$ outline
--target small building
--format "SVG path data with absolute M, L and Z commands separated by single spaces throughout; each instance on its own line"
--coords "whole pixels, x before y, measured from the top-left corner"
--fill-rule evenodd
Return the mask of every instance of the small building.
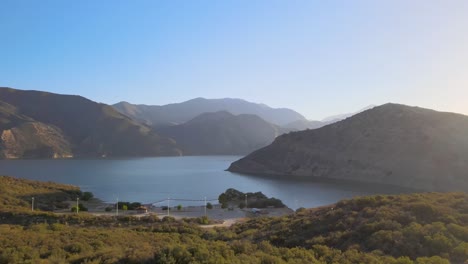
M 136 209 L 137 213 L 139 214 L 143 214 L 148 212 L 148 209 L 146 207 L 142 206 L 141 206 L 137 208 Z

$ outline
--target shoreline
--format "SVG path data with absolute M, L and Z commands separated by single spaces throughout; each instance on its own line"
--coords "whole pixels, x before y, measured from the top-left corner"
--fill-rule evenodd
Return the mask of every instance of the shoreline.
M 247 208 L 241 209 L 239 208 L 223 209 L 220 204 L 214 204 L 211 210 L 206 207 L 206 215 L 205 212 L 205 206 L 191 206 L 183 207 L 178 211 L 177 206 L 171 207 L 169 211 L 163 210 L 161 206 L 154 206 L 150 204 L 143 204 L 147 209 L 146 213 L 137 212 L 137 210 L 118 210 L 118 216 L 115 208 L 110 211 L 105 211 L 106 208 L 111 207 L 115 207 L 116 204 L 106 203 L 97 198 L 93 198 L 89 201 L 79 201 L 89 210 L 82 212 L 96 216 L 106 216 L 110 217 L 121 216 L 128 216 L 141 217 L 155 215 L 160 218 L 163 218 L 167 216 L 173 217 L 178 220 L 186 218 L 200 218 L 206 216 L 211 220 L 215 221 L 215 224 L 205 225 L 199 225 L 205 228 L 216 227 L 227 227 L 239 222 L 243 222 L 250 218 L 259 217 L 276 217 L 294 214 L 294 210 L 288 207 L 280 208 L 265 208 L 261 209 Z M 63 214 L 69 213 L 74 214 L 68 209 L 66 210 L 55 210 L 54 213 Z M 70 205 L 75 206 L 77 202 L 73 201 L 67 201 Z

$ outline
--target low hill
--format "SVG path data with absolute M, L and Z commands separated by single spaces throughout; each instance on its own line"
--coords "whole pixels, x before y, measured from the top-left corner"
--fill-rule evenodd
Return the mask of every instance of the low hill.
M 182 124 L 192 119 L 201 114 L 211 112 L 226 111 L 234 115 L 247 114 L 256 115 L 269 122 L 278 125 L 283 125 L 298 120 L 306 120 L 302 115 L 290 109 L 284 108 L 272 108 L 266 105 L 253 103 L 244 100 L 228 98 L 222 99 L 214 99 L 196 98 L 185 102 L 170 104 L 161 106 L 155 105 L 141 105 L 131 104 L 127 102 L 122 102 L 112 105 L 116 110 L 136 120 L 142 121 L 149 125 L 156 127 L 165 126 L 173 124 Z
M 468 191 L 468 117 L 458 114 L 446 113 L 415 107 L 393 104 L 387 104 L 363 112 L 347 119 L 318 129 L 291 133 L 279 137 L 270 145 L 253 153 L 231 165 L 228 171 L 256 174 L 279 175 L 326 178 L 390 184 L 427 190 L 457 190 Z
M 211 113 L 204 113 L 185 123 L 180 125 L 159 128 L 157 131 L 162 135 L 175 139 L 178 145 L 182 147 L 185 155 L 243 155 L 270 144 L 277 136 L 283 133 L 283 129 L 267 122 L 257 116 L 244 114 L 237 116 L 225 111 Z
M 26 91 L 7 88 L 0 88 L 0 158 L 52 158 L 75 157 L 132 156 L 180 155 L 180 151 L 172 140 L 158 135 L 149 127 L 141 124 L 114 110 L 111 106 L 100 104 L 79 96 L 63 95 L 37 91 Z

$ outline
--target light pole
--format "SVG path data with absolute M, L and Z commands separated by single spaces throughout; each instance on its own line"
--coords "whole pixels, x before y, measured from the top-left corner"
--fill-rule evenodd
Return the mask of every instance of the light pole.
M 33 212 L 34 210 L 34 199 L 36 198 L 32 197 L 32 201 L 31 208 Z
M 79 197 L 77 197 L 76 210 L 77 215 L 79 211 Z

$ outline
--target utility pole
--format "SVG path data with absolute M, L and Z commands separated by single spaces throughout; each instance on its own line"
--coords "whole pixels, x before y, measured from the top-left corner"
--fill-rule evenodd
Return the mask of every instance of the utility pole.
M 34 210 L 34 199 L 36 198 L 32 197 L 32 203 L 31 208 L 33 212 Z
M 205 214 L 205 218 L 207 215 L 207 204 L 206 197 L 204 198 L 205 200 L 205 206 L 204 210 Z
M 168 206 L 167 211 L 167 216 L 170 216 L 170 199 L 168 196 L 167 201 L 167 206 L 168 204 L 167 208 Z
M 294 216 L 296 213 L 297 208 L 298 210 L 298 201 L 299 200 L 295 199 L 295 203 Z
M 77 215 L 79 211 L 79 197 L 77 197 L 76 211 Z
M 119 200 L 117 197 L 116 201 L 117 199 L 116 210 L 116 216 L 118 216 L 119 204 Z

